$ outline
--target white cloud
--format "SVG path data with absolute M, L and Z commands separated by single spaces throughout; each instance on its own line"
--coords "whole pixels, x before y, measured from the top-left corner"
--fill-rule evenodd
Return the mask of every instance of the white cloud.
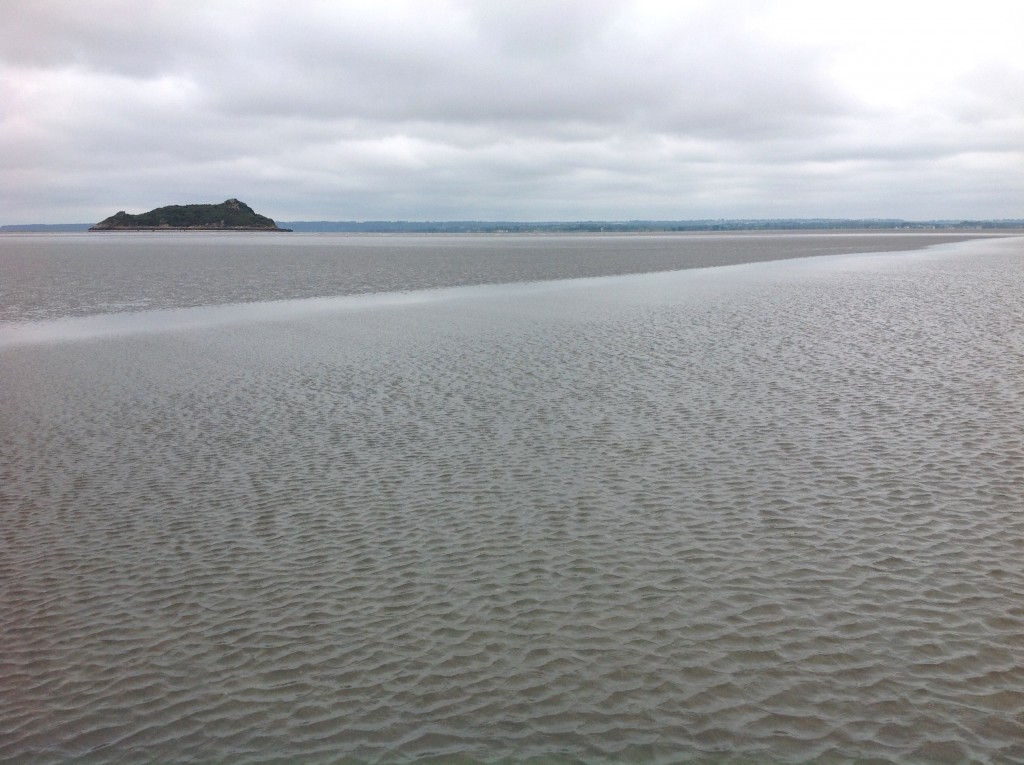
M 8 182 L 0 194 L 0 222 L 94 220 L 119 210 L 238 196 L 275 218 L 508 218 L 512 219 L 818 216 L 1023 217 L 1024 54 L 1014 35 L 1024 22 L 1023 9 L 990 0 L 970 4 L 751 2 L 385 2 L 381 3 L 117 2 L 64 3 L 53 0 L 8 0 L 0 33 L 0 172 Z

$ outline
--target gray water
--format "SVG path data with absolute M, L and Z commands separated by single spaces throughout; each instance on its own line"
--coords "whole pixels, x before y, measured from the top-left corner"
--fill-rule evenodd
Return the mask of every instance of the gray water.
M 0 340 L 0 760 L 16 762 L 1021 762 L 1024 745 L 1024 238 L 977 240 L 919 251 L 773 260 L 826 240 L 762 238 L 759 264 L 504 285 L 483 270 L 455 286 L 474 245 L 466 239 L 438 290 L 391 291 L 323 288 L 335 282 L 296 273 L 280 290 L 270 275 L 251 290 L 263 303 L 224 297 L 229 280 L 191 278 L 185 266 L 207 240 L 142 242 L 146 260 L 116 284 L 24 278 L 26 260 L 0 240 L 0 264 L 20 263 Z M 561 272 L 592 267 L 587 241 L 643 248 L 631 239 L 581 237 L 563 244 Z M 546 260 L 544 237 L 515 237 L 498 272 Z M 397 255 L 373 239 L 379 258 L 403 264 L 441 243 L 404 237 Z M 34 269 L 64 269 L 70 244 L 49 236 Z M 166 253 L 166 279 L 130 286 L 157 263 L 153 249 Z M 706 259 L 755 239 L 704 240 Z M 106 289 L 114 306 L 105 316 L 88 316 Z M 322 241 L 296 239 L 280 248 L 321 247 Z M 291 291 L 301 278 L 319 299 Z M 162 310 L 125 313 L 136 302 Z M 391 289 L 417 286 L 396 276 Z
M 410 236 L 237 233 L 119 233 L 52 235 L 0 233 L 0 323 L 129 311 L 436 288 L 478 284 L 508 283 L 651 272 L 833 254 L 912 249 L 969 238 L 972 234 L 953 233 L 815 232 L 800 234 L 771 233 L 611 235 L 428 235 Z

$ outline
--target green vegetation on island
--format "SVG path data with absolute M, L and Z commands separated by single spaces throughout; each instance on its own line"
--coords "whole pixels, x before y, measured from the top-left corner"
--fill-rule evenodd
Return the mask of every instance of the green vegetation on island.
M 157 208 L 148 212 L 134 215 L 121 211 L 89 228 L 90 231 L 154 230 L 181 230 L 284 231 L 291 230 L 278 227 L 272 219 L 256 213 L 246 204 L 236 199 L 229 199 L 219 204 L 203 204 L 173 205 Z

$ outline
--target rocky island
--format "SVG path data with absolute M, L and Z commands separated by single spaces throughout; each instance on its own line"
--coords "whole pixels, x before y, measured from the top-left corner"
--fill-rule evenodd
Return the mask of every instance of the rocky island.
M 258 214 L 246 204 L 236 199 L 229 199 L 219 204 L 203 204 L 173 205 L 157 208 L 148 212 L 134 215 L 121 211 L 89 228 L 89 231 L 205 231 L 218 230 L 241 231 L 268 231 L 285 232 L 291 229 L 279 228 L 272 219 Z

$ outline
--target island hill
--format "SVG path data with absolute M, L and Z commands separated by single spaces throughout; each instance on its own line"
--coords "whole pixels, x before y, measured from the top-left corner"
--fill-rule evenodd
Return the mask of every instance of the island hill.
M 121 211 L 89 228 L 89 231 L 265 231 L 285 232 L 291 229 L 279 228 L 272 219 L 258 214 L 247 205 L 236 199 L 229 199 L 219 204 L 203 204 L 173 205 L 157 208 L 145 213 L 134 215 Z

